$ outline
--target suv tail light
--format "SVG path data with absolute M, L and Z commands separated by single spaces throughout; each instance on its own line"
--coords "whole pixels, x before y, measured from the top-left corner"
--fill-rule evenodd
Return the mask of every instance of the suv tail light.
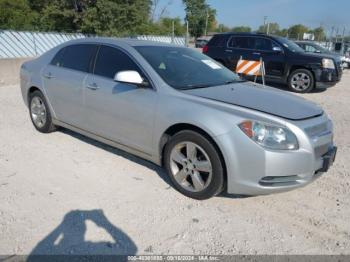
M 203 48 L 202 52 L 205 54 L 206 53 L 210 50 L 209 49 L 208 45 L 205 45 Z

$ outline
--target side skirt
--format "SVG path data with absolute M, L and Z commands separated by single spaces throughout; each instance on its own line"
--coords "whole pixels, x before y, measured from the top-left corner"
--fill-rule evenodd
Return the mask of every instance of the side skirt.
M 138 150 L 119 143 L 102 137 L 84 130 L 66 123 L 60 121 L 55 119 L 52 120 L 52 121 L 54 125 L 60 126 L 78 133 L 83 135 L 92 139 L 116 148 L 136 156 L 154 163 L 160 166 L 161 164 L 161 159 L 152 155 L 144 153 L 144 152 Z

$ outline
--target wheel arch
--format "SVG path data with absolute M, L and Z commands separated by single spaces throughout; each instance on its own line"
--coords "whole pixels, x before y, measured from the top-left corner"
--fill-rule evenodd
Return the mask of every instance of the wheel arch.
M 39 91 L 44 94 L 41 89 L 36 86 L 30 86 L 32 87 L 28 88 L 27 95 L 26 99 L 27 99 L 28 104 L 29 106 L 30 95 L 36 91 Z
M 42 88 L 37 85 L 32 85 L 27 89 L 26 100 L 28 106 L 29 108 L 30 102 L 30 96 L 33 92 L 38 91 L 42 93 L 47 103 L 52 117 L 55 118 L 56 118 L 56 114 L 52 106 L 51 102 L 46 93 Z
M 304 65 L 293 65 L 289 68 L 288 77 L 287 75 L 287 80 L 288 80 L 292 73 L 297 70 L 299 69 L 303 69 L 309 71 L 312 75 L 314 79 L 314 83 L 315 81 L 315 74 L 312 68 Z
M 224 172 L 225 186 L 227 182 L 227 170 L 225 160 L 222 152 L 220 148 L 216 142 L 211 135 L 207 131 L 202 128 L 192 124 L 186 123 L 177 123 L 167 128 L 163 134 L 162 135 L 159 142 L 159 150 L 161 159 L 160 163 L 162 167 L 163 166 L 164 156 L 163 158 L 165 146 L 171 137 L 178 133 L 182 131 L 193 131 L 198 133 L 203 136 L 211 142 L 217 151 L 219 155 L 219 157 L 223 166 Z

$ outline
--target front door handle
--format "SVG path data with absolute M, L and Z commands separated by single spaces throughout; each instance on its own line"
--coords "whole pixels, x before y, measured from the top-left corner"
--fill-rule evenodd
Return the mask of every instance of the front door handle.
M 230 53 L 234 52 L 232 50 L 228 49 L 227 49 L 225 51 Z
M 260 57 L 261 53 L 257 52 L 254 52 L 253 55 L 259 55 Z
M 46 78 L 49 79 L 55 78 L 54 77 L 51 72 L 49 72 L 43 76 Z
M 93 84 L 88 84 L 87 87 L 88 89 L 93 90 L 98 90 L 99 88 L 99 86 L 95 83 L 91 83 Z

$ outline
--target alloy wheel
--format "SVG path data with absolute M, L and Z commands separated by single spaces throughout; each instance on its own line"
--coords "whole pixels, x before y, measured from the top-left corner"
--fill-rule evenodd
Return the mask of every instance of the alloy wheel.
M 310 76 L 305 73 L 296 73 L 296 74 L 292 76 L 291 80 L 291 84 L 292 88 L 298 91 L 303 91 L 307 90 L 310 86 L 311 82 L 311 80 Z
M 208 155 L 200 146 L 192 142 L 183 142 L 176 145 L 172 150 L 170 156 L 170 169 L 172 174 L 179 185 L 184 189 L 191 192 L 198 192 L 202 191 L 207 188 L 210 183 L 212 179 L 212 165 Z
M 47 116 L 46 107 L 43 101 L 40 97 L 36 96 L 32 98 L 30 107 L 31 109 L 31 114 L 33 122 L 38 128 L 43 128 L 41 127 L 45 126 L 47 120 Z

